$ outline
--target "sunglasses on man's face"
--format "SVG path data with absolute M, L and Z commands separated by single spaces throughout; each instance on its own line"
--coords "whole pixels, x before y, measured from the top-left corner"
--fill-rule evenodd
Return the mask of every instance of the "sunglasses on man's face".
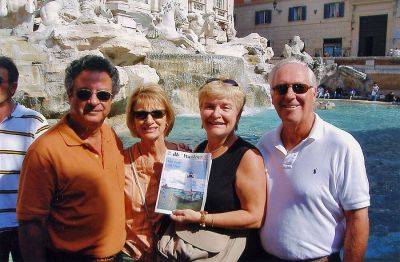
M 101 101 L 108 101 L 112 96 L 112 95 L 109 91 L 103 90 L 102 90 L 96 92 L 92 92 L 92 90 L 83 88 L 76 91 L 76 95 L 80 100 L 84 101 L 90 99 L 93 93 L 95 93 L 97 98 Z
M 280 95 L 285 95 L 288 91 L 289 87 L 292 87 L 293 92 L 296 94 L 303 94 L 313 87 L 306 84 L 298 83 L 294 83 L 292 84 L 280 84 L 273 87 L 272 86 L 272 90 L 276 91 Z
M 137 119 L 143 120 L 146 119 L 149 114 L 151 115 L 153 119 L 159 119 L 163 118 L 165 114 L 165 110 L 155 110 L 151 111 L 134 111 L 132 112 L 133 116 Z
M 207 80 L 206 81 L 207 84 L 211 82 L 217 81 L 221 81 L 223 83 L 231 84 L 233 86 L 238 86 L 238 84 L 235 80 L 229 79 L 223 79 L 215 78 L 211 78 Z

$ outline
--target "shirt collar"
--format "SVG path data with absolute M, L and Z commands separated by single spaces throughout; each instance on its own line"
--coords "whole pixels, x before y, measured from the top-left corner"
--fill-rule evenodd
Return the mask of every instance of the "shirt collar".
M 10 117 L 10 118 L 13 117 L 20 117 L 24 115 L 24 110 L 22 109 L 26 108 L 24 106 L 19 104 L 20 103 L 16 103 L 14 110 L 11 112 Z
M 57 128 L 65 143 L 69 146 L 75 146 L 82 145 L 86 144 L 86 142 L 80 138 L 70 126 L 70 125 L 67 119 L 69 114 L 65 114 L 60 120 L 57 125 Z M 102 141 L 105 142 L 109 142 L 111 139 L 111 133 L 107 131 L 106 124 L 101 125 L 101 129 Z
M 319 116 L 318 114 L 314 113 L 315 114 L 315 118 L 314 123 L 309 135 L 305 140 L 311 139 L 315 141 L 323 137 L 323 121 Z
M 315 119 L 311 130 L 307 138 L 304 139 L 299 145 L 305 142 L 306 141 L 312 142 L 319 139 L 323 137 L 323 120 L 317 115 L 319 114 L 314 113 L 315 117 Z M 277 149 L 286 154 L 287 152 L 282 142 L 281 137 L 281 132 L 283 127 L 282 123 L 275 129 L 274 140 L 274 144 Z

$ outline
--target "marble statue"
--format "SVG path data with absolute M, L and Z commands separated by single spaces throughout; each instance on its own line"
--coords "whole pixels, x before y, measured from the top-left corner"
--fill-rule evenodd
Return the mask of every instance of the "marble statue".
M 79 0 L 81 13 L 82 13 L 81 17 L 77 19 L 83 23 L 103 23 L 112 22 L 113 16 L 111 10 L 107 9 L 105 5 L 106 0 Z
M 199 37 L 201 36 L 203 32 L 203 28 L 204 20 L 201 14 L 197 13 L 190 13 L 188 14 L 189 24 L 189 29 L 193 31 L 193 33 L 197 35 L 197 37 Z
M 208 12 L 203 15 L 204 22 L 203 24 L 202 31 L 204 34 L 205 40 L 207 40 L 207 38 L 215 38 L 214 31 L 216 28 L 217 24 L 215 21 L 215 14 L 212 10 L 211 12 Z
M 192 37 L 188 37 L 181 32 L 177 31 L 177 21 L 182 24 L 187 22 L 186 17 L 184 17 L 180 3 L 178 0 L 168 0 L 162 5 L 160 13 L 155 15 L 147 14 L 140 12 L 131 13 L 136 22 L 142 26 L 143 30 L 148 38 L 158 38 L 165 39 L 172 42 L 177 46 L 191 47 L 195 49 L 198 53 L 204 53 L 204 47 Z
M 293 38 L 289 43 L 290 44 L 285 44 L 283 55 L 286 59 L 293 56 L 302 61 L 306 62 L 309 66 L 313 66 L 314 62 L 311 56 L 306 52 L 305 51 L 305 43 L 301 40 L 299 36 L 295 35 Z
M 234 20 L 232 15 L 229 16 L 227 27 L 226 30 L 227 40 L 228 42 L 232 40 L 236 37 L 237 32 L 234 26 Z
M 36 8 L 36 0 L 0 0 L 0 29 L 9 28 L 13 30 L 13 35 L 26 35 L 33 31 L 33 14 Z
M 35 1 L 33 0 L 0 0 L 0 17 L 3 17 L 8 15 L 8 13 L 17 13 L 22 7 L 27 13 L 31 14 L 35 11 L 36 5 Z
M 45 3 L 40 10 L 41 23 L 39 27 L 47 27 L 57 25 L 64 25 L 69 24 L 74 22 L 78 24 L 91 24 L 108 23 L 113 22 L 113 16 L 110 10 L 106 8 L 105 4 L 105 0 L 50 0 Z M 38 29 L 43 31 L 43 28 Z

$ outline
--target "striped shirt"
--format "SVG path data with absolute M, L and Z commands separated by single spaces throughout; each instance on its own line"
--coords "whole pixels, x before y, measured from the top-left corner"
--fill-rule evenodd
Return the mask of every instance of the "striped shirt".
M 0 232 L 17 227 L 18 225 L 16 218 L 16 204 L 20 171 L 25 154 L 32 142 L 49 128 L 47 121 L 41 114 L 22 105 L 17 104 L 15 109 L 10 116 L 0 123 Z

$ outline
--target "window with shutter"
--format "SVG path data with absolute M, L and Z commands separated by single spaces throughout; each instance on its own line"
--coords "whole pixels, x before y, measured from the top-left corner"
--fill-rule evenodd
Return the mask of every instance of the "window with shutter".
M 307 12 L 306 6 L 299 6 L 297 7 L 293 7 L 289 8 L 289 14 L 288 21 L 299 21 L 306 20 Z
M 324 4 L 324 17 L 325 19 L 329 18 L 344 17 L 344 13 L 345 3 L 343 2 L 334 2 L 330 3 Z
M 255 23 L 256 25 L 261 24 L 267 24 L 271 23 L 272 17 L 272 11 L 270 10 L 262 10 L 260 11 L 256 11 L 255 16 Z

